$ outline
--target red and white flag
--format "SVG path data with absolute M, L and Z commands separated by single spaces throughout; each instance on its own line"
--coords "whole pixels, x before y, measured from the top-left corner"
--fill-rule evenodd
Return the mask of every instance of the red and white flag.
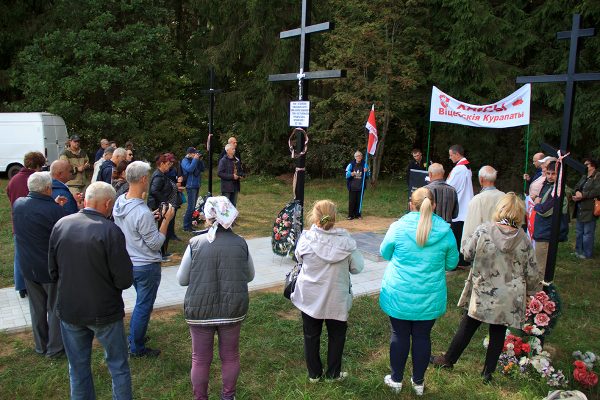
M 365 127 L 369 132 L 367 151 L 369 154 L 373 155 L 375 154 L 378 141 L 378 137 L 376 123 L 374 104 L 373 104 Z

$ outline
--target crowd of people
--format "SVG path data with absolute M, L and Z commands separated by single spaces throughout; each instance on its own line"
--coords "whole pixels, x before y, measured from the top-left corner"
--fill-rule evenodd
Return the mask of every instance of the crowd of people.
M 168 241 L 175 239 L 174 220 L 186 189 L 190 210 L 197 203 L 204 164 L 200 152 L 193 147 L 187 148 L 178 173 L 173 153 L 157 155 L 154 172 L 148 162 L 133 160 L 133 148 L 119 148 L 104 139 L 96 155 L 96 181 L 87 186 L 86 172 L 93 169 L 79 145 L 79 138 L 73 135 L 68 150 L 50 165 L 50 172 L 41 171 L 46 161 L 42 153 L 27 153 L 24 167 L 9 183 L 7 191 L 11 201 L 15 246 L 15 289 L 29 300 L 36 352 L 50 358 L 67 354 L 72 399 L 94 398 L 94 384 L 90 365 L 92 342 L 95 336 L 104 348 L 106 363 L 111 374 L 114 399 L 132 399 L 129 357 L 159 357 L 160 349 L 150 347 L 147 331 L 161 279 L 161 262 L 168 258 Z M 380 307 L 390 320 L 390 372 L 382 381 L 396 393 L 402 389 L 407 357 L 412 354 L 411 386 L 416 395 L 424 395 L 427 364 L 452 369 L 482 322 L 489 325 L 490 339 L 482 372 L 484 382 L 490 382 L 502 349 L 506 327 L 523 328 L 527 298 L 541 288 L 555 196 L 556 160 L 536 153 L 533 164 L 541 170 L 529 180 L 530 215 L 536 220 L 529 234 L 521 228 L 526 218 L 526 204 L 514 192 L 504 193 L 496 188 L 497 171 L 487 164 L 477 171 L 481 191 L 474 196 L 471 168 L 460 144 L 449 148 L 449 158 L 455 165 L 446 178 L 441 163 L 423 164 L 420 152 L 413 152 L 417 166 L 427 167 L 429 183 L 410 194 L 410 211 L 390 226 L 380 246 L 381 257 L 389 261 L 381 284 Z M 231 230 L 239 213 L 235 205 L 244 173 L 235 137 L 230 139 L 218 163 L 222 196 L 208 197 L 202 207 L 208 229 L 190 239 L 176 276 L 179 284 L 187 287 L 183 309 L 192 340 L 191 380 L 195 399 L 208 399 L 208 383 L 213 354 L 214 335 L 218 335 L 222 382 L 221 399 L 234 399 L 240 368 L 240 330 L 249 308 L 248 283 L 255 278 L 254 264 L 245 240 Z M 356 243 L 346 230 L 336 226 L 337 207 L 332 201 L 317 200 L 309 214 L 310 228 L 301 233 L 294 255 L 302 266 L 290 301 L 301 311 L 308 381 L 316 383 L 323 379 L 342 380 L 349 374 L 341 367 L 352 300 L 351 274 L 361 273 L 365 263 Z M 572 196 L 577 219 L 576 255 L 585 259 L 592 256 L 594 228 L 593 199 L 600 196 L 600 177 L 595 160 L 587 159 L 587 174 L 579 181 Z M 447 302 L 446 272 L 459 266 L 469 270 L 458 306 L 466 310 L 445 354 L 431 356 L 431 333 L 436 320 L 445 314 Z M 350 219 L 361 218 L 360 202 L 369 170 L 358 151 L 346 170 Z M 136 289 L 136 301 L 126 337 L 122 291 L 132 286 Z M 319 353 L 323 323 L 328 333 L 327 362 L 324 367 Z M 185 212 L 183 230 L 192 230 L 191 214 Z M 562 230 L 568 229 L 566 207 L 561 207 Z
M 134 161 L 134 145 L 129 141 L 124 148 L 102 138 L 93 165 L 82 149 L 78 135 L 72 135 L 63 153 L 49 165 L 49 172 L 43 171 L 47 161 L 44 155 L 38 152 L 26 153 L 23 168 L 8 182 L 7 193 L 10 201 L 14 236 L 14 266 L 15 288 L 23 298 L 28 298 L 32 320 L 35 352 L 50 358 L 67 355 L 72 399 L 94 398 L 95 394 L 90 364 L 92 340 L 95 336 L 105 349 L 106 361 L 113 380 L 113 397 L 117 399 L 131 399 L 131 380 L 128 357 L 157 357 L 161 351 L 148 346 L 147 330 L 161 278 L 161 263 L 169 260 L 168 240 L 181 240 L 175 235 L 174 222 L 177 210 L 184 202 L 184 189 L 190 201 L 183 222 L 183 231 L 192 231 L 192 216 L 201 185 L 201 175 L 205 168 L 201 153 L 193 147 L 188 147 L 180 163 L 172 153 L 163 153 L 155 158 L 155 170 L 145 161 Z M 220 212 L 228 204 L 232 209 L 240 187 L 239 182 L 244 175 L 235 138 L 230 139 L 218 164 L 224 196 L 211 197 L 207 203 Z M 125 337 L 123 291 L 133 285 L 136 291 L 136 301 L 129 326 L 129 335 Z M 202 236 L 214 239 L 217 225 L 224 222 L 204 206 L 206 218 L 215 224 L 215 229 Z M 187 252 L 183 264 L 195 275 L 194 260 Z M 254 275 L 251 259 L 247 253 L 249 265 L 248 279 L 244 281 L 247 307 L 247 283 Z M 223 310 L 229 310 L 229 298 L 227 293 Z M 232 255 L 230 247 L 223 247 L 228 257 Z M 214 199 L 222 201 L 217 206 Z

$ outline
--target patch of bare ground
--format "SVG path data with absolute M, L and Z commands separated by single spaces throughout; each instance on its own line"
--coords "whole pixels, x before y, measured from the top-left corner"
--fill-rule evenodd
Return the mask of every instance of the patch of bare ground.
M 261 289 L 253 291 L 251 294 L 252 295 L 259 293 L 283 293 L 283 284 L 277 284 L 277 285 L 266 288 Z
M 366 216 L 361 219 L 348 220 L 344 219 L 336 223 L 336 226 L 346 229 L 351 232 L 368 232 L 385 233 L 391 224 L 397 220 L 397 218 L 380 217 L 372 216 Z
M 276 179 L 283 182 L 287 184 L 292 184 L 294 174 L 292 173 L 285 173 L 287 174 L 283 174 L 276 177 Z
M 161 321 L 166 321 L 177 315 L 181 315 L 182 313 L 182 306 L 178 305 L 179 306 L 174 306 L 166 308 L 162 308 L 155 311 L 153 311 L 152 316 L 153 319 Z

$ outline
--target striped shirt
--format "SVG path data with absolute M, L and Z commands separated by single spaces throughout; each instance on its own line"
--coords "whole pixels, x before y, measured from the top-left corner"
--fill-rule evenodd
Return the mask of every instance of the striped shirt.
M 436 180 L 425 186 L 427 188 L 432 192 L 436 206 L 434 212 L 445 220 L 446 222 L 451 223 L 453 218 L 458 217 L 459 207 L 457 193 L 454 187 L 448 184 L 442 179 Z

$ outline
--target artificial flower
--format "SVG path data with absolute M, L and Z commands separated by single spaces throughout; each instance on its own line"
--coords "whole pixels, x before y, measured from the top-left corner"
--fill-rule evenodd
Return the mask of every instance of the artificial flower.
M 539 300 L 535 298 L 532 298 L 529 304 L 528 309 L 531 313 L 536 314 L 540 313 L 543 309 L 543 303 Z
M 535 316 L 534 321 L 537 325 L 542 326 L 546 326 L 548 325 L 550 321 L 550 317 L 545 313 L 540 313 Z
M 534 296 L 534 298 L 543 303 L 547 302 L 550 299 L 548 295 L 543 291 L 538 291 Z
M 555 302 L 551 301 L 548 301 L 544 303 L 543 307 L 543 311 L 548 314 L 550 315 L 555 312 L 556 308 L 556 306 Z

